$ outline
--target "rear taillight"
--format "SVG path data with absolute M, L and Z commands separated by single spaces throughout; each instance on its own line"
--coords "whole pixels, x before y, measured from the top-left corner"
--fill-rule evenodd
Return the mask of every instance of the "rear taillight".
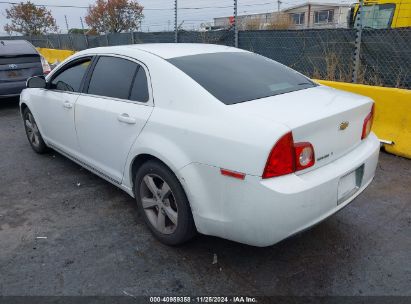
M 363 125 L 362 134 L 361 139 L 365 139 L 369 134 L 371 131 L 373 123 L 374 118 L 375 106 L 374 104 L 373 104 L 370 112 L 365 119 Z
M 313 166 L 315 162 L 313 146 L 310 143 L 306 142 L 300 142 L 302 143 L 298 143 L 294 144 L 294 148 L 296 165 L 296 171 L 302 170 L 307 168 Z
M 264 179 L 288 174 L 311 167 L 315 162 L 314 150 L 312 145 L 308 142 L 294 143 L 292 132 L 289 132 L 279 139 L 272 149 L 268 158 L 262 177 Z
M 51 68 L 49 64 L 46 59 L 42 56 L 41 57 L 41 62 L 44 76 L 45 75 L 46 75 L 50 73 L 51 72 Z
M 295 171 L 295 158 L 293 146 L 293 137 L 291 131 L 279 139 L 271 151 L 266 164 L 262 178 L 268 178 L 287 174 L 291 173 Z
M 375 106 L 373 102 L 370 112 L 364 120 L 363 126 L 361 139 L 365 139 L 369 134 L 371 131 L 374 118 Z

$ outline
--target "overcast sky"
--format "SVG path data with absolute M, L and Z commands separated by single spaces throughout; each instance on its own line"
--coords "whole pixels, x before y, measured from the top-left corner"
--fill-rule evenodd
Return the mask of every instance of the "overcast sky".
M 233 0 L 178 0 L 178 6 L 183 9 L 178 11 L 178 17 L 179 23 L 184 21 L 183 27 L 187 29 L 198 28 L 201 23 L 208 22 L 212 22 L 214 17 L 228 16 L 233 15 Z M 172 30 L 174 25 L 174 0 L 141 0 L 138 2 L 144 6 L 144 13 L 145 17 L 142 26 L 143 31 L 157 31 Z M 69 23 L 69 28 L 81 28 L 80 18 L 86 15 L 87 9 L 83 8 L 65 8 L 49 7 L 56 20 L 61 32 L 67 32 L 64 16 L 66 15 Z M 277 11 L 277 0 L 238 0 L 239 5 L 238 14 L 259 13 Z M 86 6 L 92 4 L 96 0 L 31 0 L 34 4 L 55 5 Z M 5 9 L 12 6 L 1 2 L 17 2 L 21 0 L 0 0 L 0 36 L 5 34 L 3 28 L 7 21 L 5 17 Z M 281 9 L 298 4 L 308 2 L 305 0 L 282 0 Z M 311 2 L 340 3 L 354 2 L 350 0 L 314 0 Z M 199 8 L 197 9 L 185 9 L 187 8 Z

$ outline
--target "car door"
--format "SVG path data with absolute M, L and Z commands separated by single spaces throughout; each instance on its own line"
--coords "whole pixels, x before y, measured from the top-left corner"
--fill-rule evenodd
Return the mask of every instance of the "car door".
M 92 59 L 91 57 L 87 57 L 72 61 L 62 67 L 52 75 L 50 80 L 48 80 L 47 89 L 43 90 L 37 90 L 36 94 L 32 98 L 35 103 L 37 119 L 41 124 L 43 135 L 48 144 L 61 152 L 65 152 L 71 155 L 75 155 L 79 152 L 79 148 L 76 134 L 74 117 L 75 111 L 75 104 L 81 92 L 82 83 Z
M 87 80 L 84 91 L 77 101 L 75 111 L 75 120 L 78 140 L 83 161 L 88 164 L 99 173 L 113 182 L 120 184 L 123 176 L 123 172 L 126 160 L 131 147 L 146 123 L 153 109 L 153 101 L 149 83 L 148 70 L 144 66 L 124 57 L 110 56 L 99 56 Z

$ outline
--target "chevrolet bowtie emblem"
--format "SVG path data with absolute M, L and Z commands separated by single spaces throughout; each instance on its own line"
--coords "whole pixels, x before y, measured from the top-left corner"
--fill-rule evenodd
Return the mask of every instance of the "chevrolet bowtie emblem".
M 347 121 L 343 121 L 345 122 L 341 122 L 339 126 L 339 130 L 343 131 L 344 130 L 349 126 L 349 122 Z

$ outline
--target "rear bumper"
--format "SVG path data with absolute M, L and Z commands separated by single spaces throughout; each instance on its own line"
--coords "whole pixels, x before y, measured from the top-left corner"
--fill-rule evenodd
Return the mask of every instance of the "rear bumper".
M 0 97 L 11 97 L 20 95 L 21 91 L 26 88 L 26 82 L 24 81 L 20 81 L 16 82 L 6 82 L 0 83 Z
M 378 160 L 380 143 L 372 132 L 357 148 L 335 161 L 315 170 L 299 175 L 292 174 L 280 177 L 264 180 L 259 177 L 247 175 L 245 180 L 240 180 L 220 175 L 219 168 L 200 164 L 192 164 L 185 167 L 180 171 L 183 184 L 190 201 L 196 226 L 199 232 L 224 238 L 256 246 L 268 246 L 276 243 L 287 237 L 318 223 L 346 206 L 368 186 L 373 179 Z M 338 204 L 338 188 L 341 177 L 361 166 L 364 166 L 363 176 L 358 191 Z

